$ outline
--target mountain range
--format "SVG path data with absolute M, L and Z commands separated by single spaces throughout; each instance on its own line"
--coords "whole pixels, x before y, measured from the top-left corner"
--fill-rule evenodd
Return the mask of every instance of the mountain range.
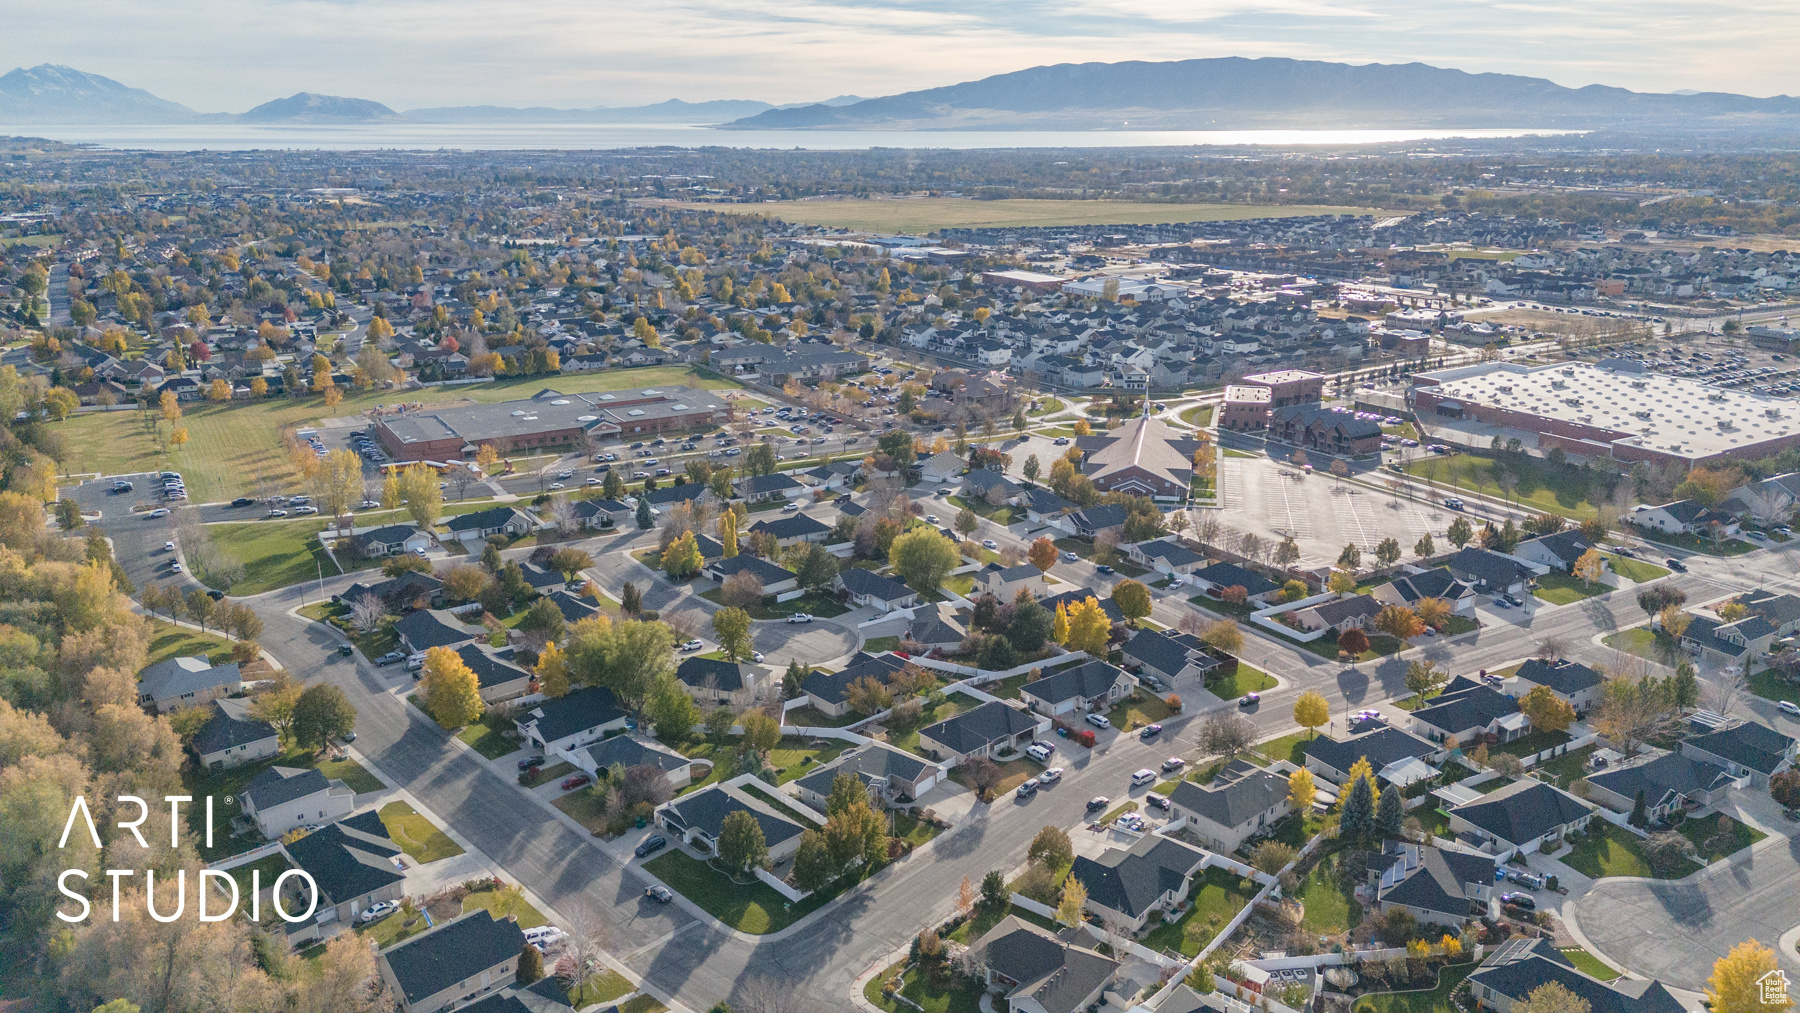
M 1036 67 L 953 85 L 867 99 L 848 95 L 817 103 L 781 106 L 743 99 L 577 108 L 470 106 L 420 108 L 400 113 L 376 101 L 303 92 L 237 114 L 200 112 L 99 75 L 49 64 L 0 75 L 0 126 L 220 122 L 254 123 L 656 123 L 717 125 L 727 129 L 784 130 L 1120 130 L 1431 128 L 1659 129 L 1682 131 L 1800 131 L 1800 99 L 1783 96 L 1764 98 L 1713 92 L 1647 93 L 1597 85 L 1571 89 L 1540 78 L 1453 70 L 1415 63 L 1358 65 L 1279 58 L 1232 58 L 1181 61 L 1066 64 Z

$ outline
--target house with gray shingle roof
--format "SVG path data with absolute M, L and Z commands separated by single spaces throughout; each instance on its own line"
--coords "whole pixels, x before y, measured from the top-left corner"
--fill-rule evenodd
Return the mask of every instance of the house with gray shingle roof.
M 1092 949 L 1071 943 L 1009 914 L 969 947 L 975 960 L 982 969 L 989 988 L 1004 993 L 1009 1013 L 1075 1013 L 1094 1004 L 1122 965 Z
M 1459 850 L 1445 850 L 1389 840 L 1380 853 L 1365 853 L 1363 862 L 1368 886 L 1377 898 L 1376 909 L 1382 912 L 1397 908 L 1407 911 L 1417 922 L 1435 924 L 1457 929 L 1472 919 L 1490 917 L 1493 912 L 1496 862 L 1492 857 Z
M 230 767 L 279 755 L 280 749 L 278 733 L 270 724 L 250 716 L 250 701 L 246 699 L 219 699 L 211 702 L 212 716 L 193 737 L 189 744 L 203 767 L 212 768 Z
M 334 909 L 336 924 L 351 925 L 358 914 L 379 901 L 397 901 L 403 896 L 407 869 L 400 857 L 402 849 L 392 840 L 376 809 L 371 810 L 332 823 L 281 846 L 294 867 L 308 873 L 321 892 L 320 910 Z M 311 893 L 298 878 L 289 880 L 284 895 L 289 910 L 306 910 Z M 291 927 L 287 938 L 291 945 L 308 942 L 321 935 L 321 923 L 317 920 Z
M 999 701 L 992 701 L 922 729 L 919 734 L 919 749 L 925 755 L 955 766 L 972 757 L 989 757 L 998 752 L 1021 750 L 1033 740 L 1040 731 L 1049 729 L 1049 721 Z
M 1533 779 L 1526 779 L 1505 786 L 1448 810 L 1451 832 L 1502 861 L 1517 853 L 1535 852 L 1545 841 L 1562 838 L 1572 831 L 1586 827 L 1597 811 L 1595 807 L 1558 788 Z
M 1124 671 L 1102 660 L 1091 659 L 1072 665 L 1066 665 L 1020 687 L 1020 698 L 1032 711 L 1053 718 L 1065 715 L 1106 711 L 1133 692 L 1137 681 Z
M 1654 819 L 1662 819 L 1688 802 L 1702 808 L 1720 802 L 1729 788 L 1739 785 L 1739 780 L 1719 764 L 1676 752 L 1641 756 L 1588 774 L 1586 779 L 1591 788 L 1591 799 L 1617 812 L 1633 812 L 1639 792 L 1643 793 L 1647 813 Z
M 348 815 L 354 806 L 354 792 L 341 780 L 328 779 L 318 769 L 271 766 L 255 777 L 239 795 L 243 813 L 265 837 L 274 840 L 296 827 L 332 822 Z
M 516 980 L 517 967 L 524 944 L 524 935 L 514 918 L 496 919 L 487 909 L 478 909 L 385 949 L 377 957 L 381 976 L 404 1013 L 434 1013 L 508 987 Z
M 236 692 L 243 685 L 239 667 L 235 661 L 214 665 L 203 656 L 168 658 L 146 667 L 139 673 L 138 698 L 140 704 L 153 707 L 160 712 L 204 704 Z
M 1800 741 L 1756 722 L 1742 722 L 1734 725 L 1689 736 L 1681 742 L 1682 752 L 1687 756 L 1718 764 L 1736 777 L 1749 777 L 1751 785 L 1766 790 L 1770 777 L 1794 765 Z
M 1206 862 L 1207 852 L 1165 836 L 1147 835 L 1130 847 L 1108 849 L 1097 858 L 1077 856 L 1069 874 L 1087 889 L 1087 908 L 1100 918 L 1135 933 L 1143 928 L 1152 912 L 1166 912 L 1187 899 L 1191 882 Z
M 1249 837 L 1265 830 L 1291 810 L 1287 800 L 1287 778 L 1240 759 L 1228 764 L 1205 786 L 1184 779 L 1170 793 L 1170 819 L 1186 819 L 1188 828 L 1209 848 L 1222 854 L 1230 854 Z
M 792 783 L 792 792 L 811 807 L 823 811 L 837 777 L 846 774 L 857 777 L 877 800 L 888 803 L 903 800 L 915 800 L 936 785 L 944 774 L 943 768 L 937 764 L 879 741 L 874 741 L 841 756 L 834 762 L 819 768 Z
M 919 601 L 919 594 L 899 579 L 859 567 L 851 567 L 843 570 L 833 579 L 836 587 L 847 593 L 851 601 L 860 606 L 872 606 L 884 611 L 911 607 Z

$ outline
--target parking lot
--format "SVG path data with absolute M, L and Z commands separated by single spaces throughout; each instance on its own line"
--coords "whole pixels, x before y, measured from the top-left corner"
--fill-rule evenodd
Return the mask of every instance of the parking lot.
M 1226 455 L 1218 461 L 1223 522 L 1227 525 L 1277 543 L 1285 536 L 1293 536 L 1302 554 L 1298 565 L 1306 567 L 1334 564 L 1347 543 L 1356 543 L 1367 556 L 1381 540 L 1391 537 L 1399 541 L 1404 557 L 1411 557 L 1413 545 L 1428 532 L 1441 541 L 1454 513 L 1441 506 L 1340 481 L 1317 467 L 1310 474 L 1291 463 L 1262 456 L 1248 458 Z

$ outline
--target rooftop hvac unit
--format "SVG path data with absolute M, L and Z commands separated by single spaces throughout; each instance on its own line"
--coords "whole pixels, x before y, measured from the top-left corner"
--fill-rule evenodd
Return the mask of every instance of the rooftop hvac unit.
M 1653 417 L 1653 412 L 1647 409 L 1634 412 L 1633 415 L 1640 419 L 1647 420 Z
M 1736 424 L 1730 419 L 1720 419 L 1718 422 L 1718 428 L 1722 431 L 1735 431 L 1737 428 Z
M 1778 419 L 1782 417 L 1781 411 L 1777 408 L 1773 408 L 1766 409 L 1764 413 L 1768 418 L 1774 419 Z

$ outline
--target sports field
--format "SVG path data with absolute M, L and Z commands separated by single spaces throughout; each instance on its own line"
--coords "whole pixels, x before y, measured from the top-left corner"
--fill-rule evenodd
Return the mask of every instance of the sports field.
M 1102 200 L 1009 199 L 982 201 L 960 198 L 901 198 L 789 201 L 752 204 L 725 204 L 673 202 L 677 207 L 731 214 L 773 217 L 788 222 L 873 231 L 921 234 L 948 227 L 1011 227 L 1177 223 L 1332 214 L 1369 215 L 1399 214 L 1372 208 L 1310 205 L 1182 204 Z
M 183 406 L 182 424 L 189 430 L 189 443 L 163 452 L 137 410 L 80 414 L 59 424 L 73 453 L 65 465 L 65 474 L 123 474 L 166 469 L 182 472 L 193 503 L 215 502 L 256 492 L 258 478 L 266 477 L 284 492 L 294 476 L 281 444 L 281 431 L 332 417 L 355 416 L 378 404 L 406 402 L 445 403 L 467 402 L 490 403 L 527 397 L 549 386 L 565 394 L 682 384 L 706 388 L 735 388 L 740 385 L 712 374 L 701 374 L 685 366 L 654 366 L 623 370 L 501 379 L 491 383 L 406 391 L 352 392 L 335 408 L 326 408 L 321 397 L 275 398 L 219 405 L 201 402 Z

